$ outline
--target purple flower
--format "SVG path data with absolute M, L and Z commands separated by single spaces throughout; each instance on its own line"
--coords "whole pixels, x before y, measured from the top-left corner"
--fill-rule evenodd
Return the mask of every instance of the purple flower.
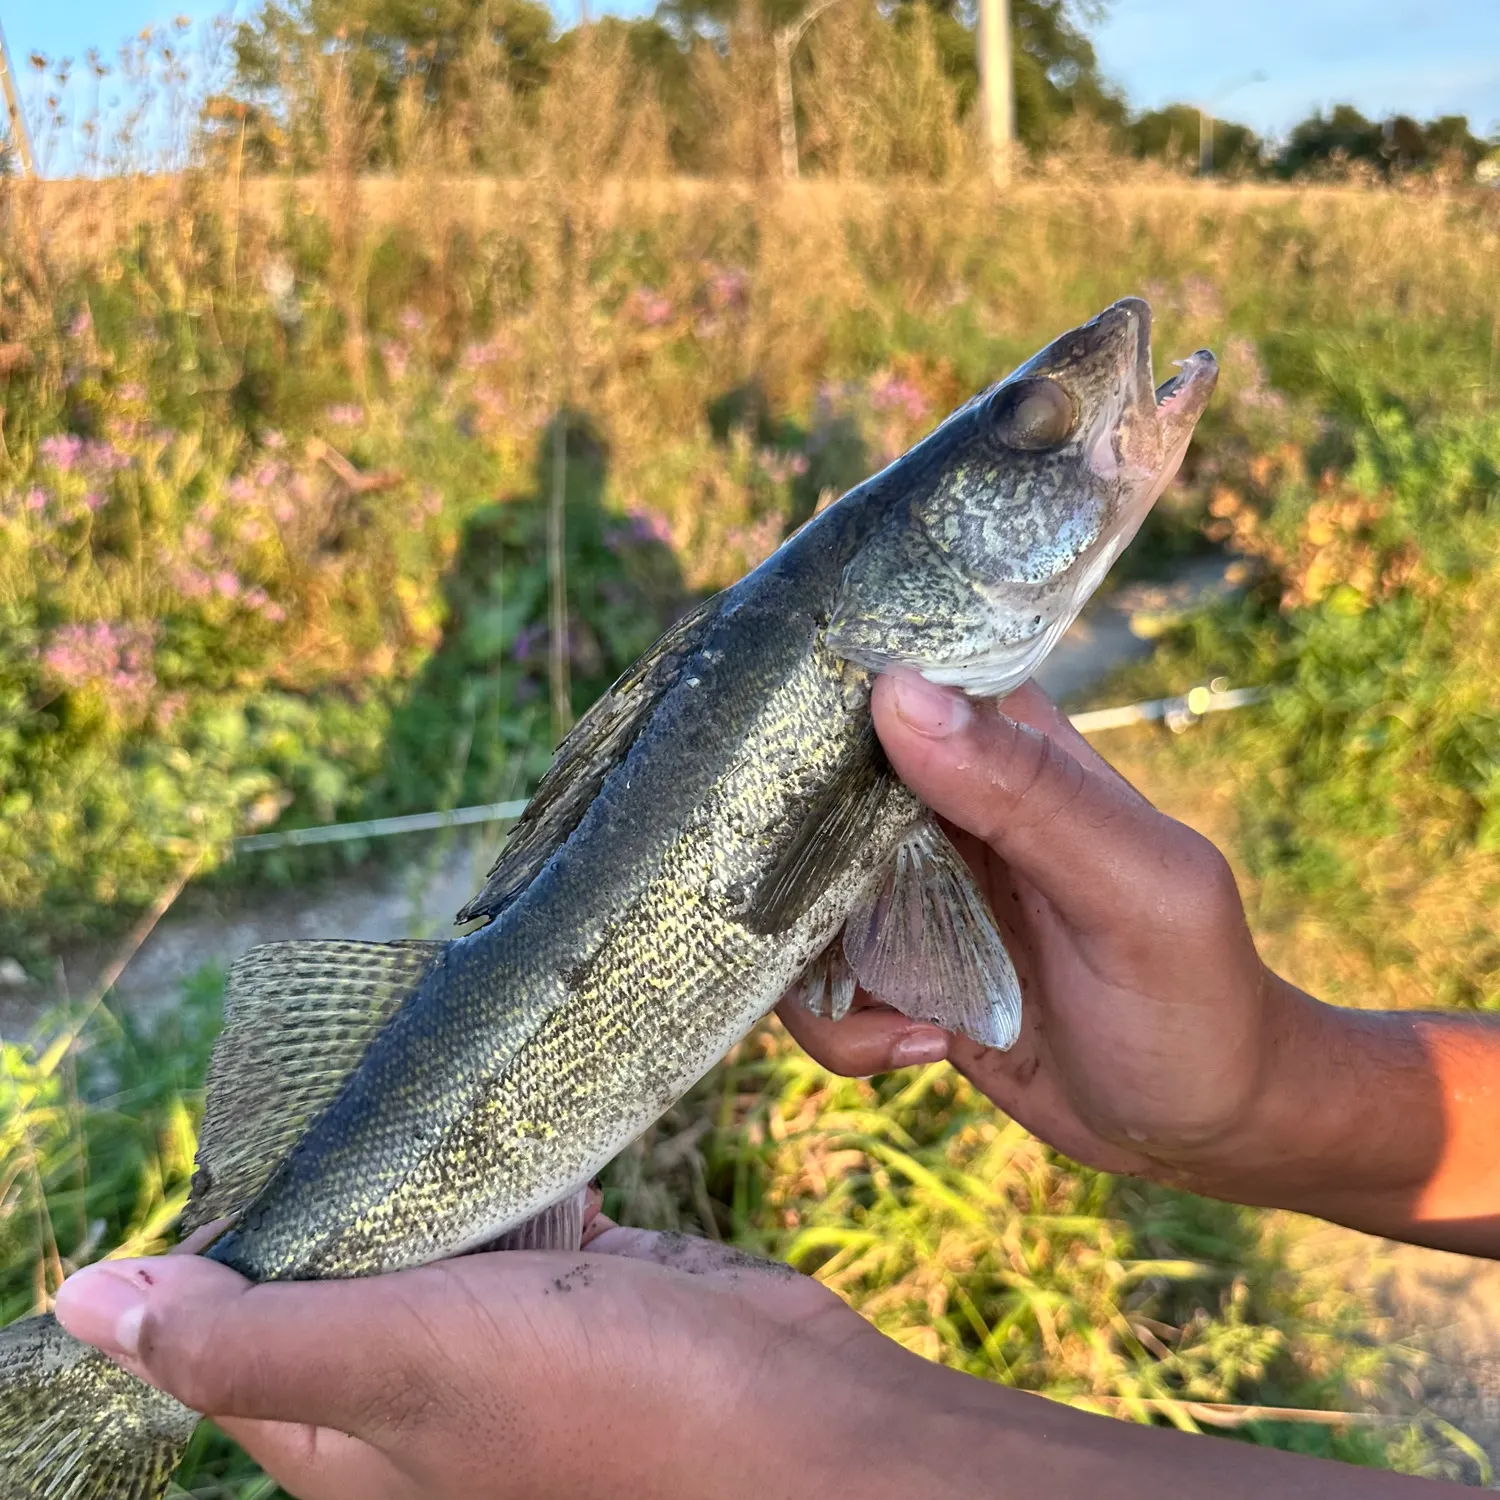
M 914 422 L 926 416 L 929 409 L 926 396 L 911 379 L 884 372 L 873 380 L 870 387 L 871 402 L 878 412 L 898 412 Z
M 546 625 L 535 623 L 523 627 L 518 633 L 513 643 L 511 654 L 514 661 L 524 664 L 531 661 L 546 643 L 548 632 Z
M 627 309 L 643 327 L 658 327 L 670 321 L 673 314 L 673 304 L 665 295 L 647 288 L 636 288 L 627 299 Z
M 626 526 L 612 529 L 604 536 L 605 545 L 617 553 L 632 546 L 654 543 L 671 546 L 673 540 L 670 520 L 665 515 L 648 507 L 637 504 L 626 509 Z
M 325 414 L 328 421 L 335 426 L 350 427 L 358 427 L 365 422 L 365 409 L 356 403 L 343 403 L 329 406 Z
M 187 707 L 187 696 L 183 693 L 170 693 L 162 696 L 154 706 L 153 715 L 158 726 L 165 730 Z
M 62 473 L 73 469 L 84 449 L 84 440 L 73 434 L 59 434 L 44 439 L 38 447 L 41 459 Z
M 404 379 L 407 372 L 409 360 L 409 351 L 406 345 L 396 340 L 384 340 L 380 346 L 380 353 L 389 379 L 399 382 Z
M 460 358 L 461 366 L 467 370 L 476 370 L 502 361 L 511 356 L 512 349 L 508 341 L 498 335 L 482 342 L 470 342 L 464 349 Z
M 84 495 L 83 502 L 86 508 L 93 513 L 97 513 L 106 503 L 107 497 L 103 494 L 93 490 Z
M 208 597 L 213 591 L 213 582 L 205 572 L 190 565 L 181 565 L 173 570 L 173 584 L 186 599 L 200 599 Z
M 233 572 L 226 569 L 220 571 L 214 575 L 212 582 L 215 591 L 224 598 L 231 599 L 239 597 L 242 589 L 241 581 Z
M 738 267 L 716 269 L 708 278 L 706 288 L 710 305 L 717 311 L 743 308 L 748 302 L 750 279 L 747 271 Z
M 134 462 L 132 457 L 116 448 L 112 443 L 106 440 L 91 440 L 84 443 L 79 457 L 82 467 L 98 475 L 108 475 L 131 467 Z
M 155 688 L 154 659 L 155 626 L 126 623 L 95 622 L 66 625 L 53 632 L 39 658 L 44 675 L 56 688 L 66 691 L 93 686 L 118 708 L 142 709 Z
M 807 457 L 802 453 L 784 454 L 772 449 L 764 449 L 756 457 L 761 469 L 773 483 L 786 483 L 807 473 L 809 466 Z
M 784 527 L 782 519 L 775 515 L 767 515 L 748 527 L 734 529 L 729 537 L 743 549 L 748 563 L 753 566 L 757 565 L 776 550 L 782 542 Z
M 25 507 L 28 511 L 35 512 L 45 509 L 51 498 L 47 490 L 38 486 L 30 489 L 27 493 L 25 501 Z

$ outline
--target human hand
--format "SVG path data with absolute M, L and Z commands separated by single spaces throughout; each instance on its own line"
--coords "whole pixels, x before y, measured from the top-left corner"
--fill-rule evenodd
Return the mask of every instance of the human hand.
M 841 1432 L 863 1432 L 876 1405 L 868 1394 L 897 1361 L 919 1364 L 813 1280 L 714 1243 L 618 1227 L 596 1218 L 582 1253 L 482 1253 L 399 1274 L 357 1281 L 251 1284 L 223 1266 L 193 1255 L 96 1264 L 67 1281 L 56 1302 L 62 1325 L 196 1410 L 211 1414 L 286 1490 L 304 1500 L 552 1500 L 619 1495 L 745 1496 L 792 1493 L 796 1474 L 831 1494 Z M 764 1433 L 779 1428 L 786 1436 L 768 1445 Z
M 945 820 L 995 911 L 1021 979 L 1025 1008 L 1019 1041 L 1005 1054 L 956 1035 L 945 1040 L 948 1058 L 1009 1115 L 1073 1158 L 1101 1168 L 1189 1183 L 1212 1183 L 1220 1159 L 1247 1157 L 1272 1057 L 1294 1031 L 1305 999 L 1269 972 L 1256 954 L 1230 867 L 1209 841 L 1155 809 L 1100 758 L 1037 687 L 1027 685 L 997 708 L 904 674 L 879 680 L 872 705 L 877 729 L 896 774 Z M 791 999 L 778 1012 L 787 1028 L 813 1057 L 835 1071 L 862 1075 L 914 1060 L 925 1040 L 938 1056 L 943 1037 L 863 997 L 841 1022 L 817 1018 Z

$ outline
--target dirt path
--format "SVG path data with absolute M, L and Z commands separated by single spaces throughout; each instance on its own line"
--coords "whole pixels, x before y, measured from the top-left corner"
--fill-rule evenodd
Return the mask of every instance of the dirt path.
M 191 891 L 162 922 L 136 955 L 115 989 L 119 1002 L 141 1013 L 172 1003 L 183 980 L 208 963 L 226 965 L 258 942 L 332 935 L 373 940 L 444 934 L 455 911 L 477 890 L 500 837 L 498 829 L 480 836 L 415 847 L 416 868 L 368 870 L 325 885 L 273 895 L 208 897 Z M 1417 1351 L 1411 1396 L 1415 1407 L 1451 1424 L 1477 1441 L 1500 1472 L 1500 1264 L 1397 1245 L 1335 1227 L 1300 1220 L 1292 1232 L 1294 1259 L 1373 1286 L 1390 1315 L 1389 1339 Z M 1132 585 L 1096 608 L 1070 632 L 1038 676 L 1055 697 L 1075 700 L 1117 665 L 1146 656 L 1158 620 L 1230 585 L 1221 564 L 1195 562 L 1171 585 Z M 63 956 L 71 994 L 85 995 L 114 952 L 104 947 L 74 949 Z M 17 1035 L 46 998 L 33 989 L 0 989 L 0 1033 Z

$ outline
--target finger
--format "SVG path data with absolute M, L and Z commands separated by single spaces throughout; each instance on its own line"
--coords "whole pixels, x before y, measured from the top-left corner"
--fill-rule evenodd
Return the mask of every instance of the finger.
M 788 997 L 777 1008 L 778 1017 L 794 1039 L 819 1065 L 846 1077 L 863 1077 L 903 1067 L 940 1061 L 948 1055 L 949 1035 L 938 1028 L 911 1020 L 895 1011 L 879 1005 L 851 1011 L 838 1021 L 812 1014 L 798 999 Z
M 1118 780 L 1139 796 L 1138 792 L 1119 770 L 1103 757 L 1035 682 L 1029 681 L 999 702 L 998 707 L 1003 715 L 1047 735 L 1060 748 L 1087 767 Z
M 935 687 L 911 672 L 881 678 L 872 697 L 875 724 L 895 772 L 925 803 L 951 822 L 977 835 L 1040 890 L 1073 922 L 1089 927 L 1119 929 L 1121 922 L 1159 917 L 1163 881 L 1169 877 L 1192 879 L 1200 853 L 1205 876 L 1213 848 L 1156 810 L 1118 778 L 1101 773 L 1094 756 L 1076 755 L 1052 737 L 952 690 Z M 1034 697 L 1020 706 L 1041 713 Z
M 57 1318 L 72 1335 L 103 1350 L 137 1375 L 207 1415 L 309 1423 L 371 1438 L 416 1421 L 438 1398 L 412 1351 L 431 1347 L 432 1332 L 421 1305 L 421 1284 L 388 1276 L 377 1289 L 368 1281 L 251 1283 L 225 1267 L 199 1256 L 100 1262 L 77 1273 L 58 1291 Z
M 602 1215 L 603 1193 L 597 1181 L 591 1181 L 585 1190 L 580 1247 L 586 1246 L 600 1229 L 609 1225 L 611 1221 Z
M 403 1493 L 391 1461 L 364 1441 L 335 1430 L 300 1424 L 220 1417 L 216 1424 L 248 1453 L 282 1489 L 305 1500 L 346 1500 L 350 1496 L 359 1496 L 361 1500 L 380 1500 Z

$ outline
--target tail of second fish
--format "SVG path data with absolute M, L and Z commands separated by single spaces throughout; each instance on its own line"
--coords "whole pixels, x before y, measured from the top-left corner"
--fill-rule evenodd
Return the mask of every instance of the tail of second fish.
M 38 1316 L 0 1328 L 0 1495 L 7 1500 L 160 1500 L 199 1419 L 197 1414 L 126 1372 L 96 1350 L 71 1338 L 51 1316 Z

